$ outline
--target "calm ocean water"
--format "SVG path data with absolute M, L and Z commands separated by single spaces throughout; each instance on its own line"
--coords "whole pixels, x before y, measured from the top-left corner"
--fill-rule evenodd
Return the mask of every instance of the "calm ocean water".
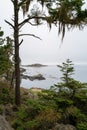
M 51 86 L 59 82 L 60 82 L 60 78 L 62 75 L 62 74 L 57 66 L 56 66 L 48 65 L 50 66 L 40 67 L 23 67 L 27 70 L 23 73 L 26 75 L 32 76 L 34 75 L 41 74 L 47 79 L 45 80 L 39 80 L 29 81 L 31 80 L 27 79 L 28 80 L 22 79 L 21 86 L 27 88 L 35 87 L 49 89 L 50 87 Z M 87 82 L 87 64 L 80 64 L 82 65 L 78 64 L 80 65 L 74 65 L 74 67 L 75 71 L 73 76 L 72 77 L 77 80 L 83 82 Z

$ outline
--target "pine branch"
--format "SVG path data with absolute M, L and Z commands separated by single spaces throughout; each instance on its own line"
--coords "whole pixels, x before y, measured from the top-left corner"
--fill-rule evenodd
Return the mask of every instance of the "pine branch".
M 19 28 L 20 29 L 27 23 L 28 23 L 33 26 L 37 26 L 37 24 L 38 23 L 34 24 L 30 22 L 26 22 L 26 23 L 21 24 Z M 39 23 L 39 25 L 42 25 L 42 23 Z
M 23 38 L 19 44 L 19 46 L 22 44 L 23 40 Z
M 28 22 L 29 24 L 33 26 L 37 26 L 37 24 L 33 24 L 30 22 Z M 42 23 L 38 24 L 41 25 L 42 25 Z
M 33 34 L 20 34 L 19 37 L 22 36 L 31 36 L 36 38 L 40 40 L 43 40 L 41 38 Z
M 11 23 L 6 20 L 4 21 L 8 24 L 14 29 L 14 27 Z
M 28 16 L 28 18 L 27 18 L 20 23 L 19 22 L 19 26 L 21 26 L 21 27 L 25 24 L 29 22 L 29 20 L 34 19 L 41 19 L 47 21 L 47 17 L 43 17 L 35 16 Z

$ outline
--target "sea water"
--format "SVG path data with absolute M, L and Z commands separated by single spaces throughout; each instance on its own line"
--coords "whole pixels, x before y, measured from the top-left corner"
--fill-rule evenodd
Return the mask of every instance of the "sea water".
M 44 78 L 45 76 L 45 80 L 35 80 L 31 81 L 28 79 L 22 79 L 21 84 L 22 87 L 29 88 L 35 87 L 39 88 L 43 88 L 48 89 L 55 84 L 56 84 L 61 81 L 60 78 L 62 75 L 62 74 L 59 69 L 56 65 L 48 65 L 50 66 L 36 67 L 23 67 L 27 70 L 24 72 L 24 75 L 33 76 L 33 75 L 42 74 L 43 76 Z M 80 65 L 75 65 L 74 68 L 75 69 L 74 73 L 72 77 L 76 80 L 80 81 L 81 82 L 87 82 L 87 64 L 78 64 Z

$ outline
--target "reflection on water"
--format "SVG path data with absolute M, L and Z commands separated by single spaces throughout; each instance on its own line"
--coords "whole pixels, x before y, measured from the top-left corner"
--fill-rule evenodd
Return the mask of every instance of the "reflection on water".
M 23 79 L 21 85 L 23 87 L 29 88 L 34 87 L 38 87 L 47 89 L 54 84 L 58 83 L 60 81 L 61 73 L 59 70 L 60 69 L 56 66 L 49 65 L 51 66 L 41 67 L 25 67 L 26 71 L 26 72 L 23 73 L 26 75 L 32 76 L 34 75 L 41 74 L 47 79 L 45 80 L 38 80 L 30 81 L 28 78 L 27 80 Z M 87 65 L 75 65 L 75 75 L 74 73 L 73 78 L 79 81 L 83 82 L 87 82 Z

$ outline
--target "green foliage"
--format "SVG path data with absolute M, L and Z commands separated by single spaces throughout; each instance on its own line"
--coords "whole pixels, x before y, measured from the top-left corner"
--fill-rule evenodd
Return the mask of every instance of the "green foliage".
M 12 122 L 12 126 L 13 126 L 15 130 L 47 130 L 52 128 L 56 122 L 61 122 L 67 124 L 71 124 L 75 126 L 80 130 L 82 129 L 85 130 L 87 121 L 87 114 L 84 114 L 81 109 L 80 110 L 78 105 L 78 107 L 75 105 L 76 99 L 72 100 L 73 99 L 69 99 L 69 95 L 64 92 L 65 93 L 60 92 L 60 93 L 50 90 L 44 90 L 39 96 L 37 99 L 26 99 L 24 104 L 20 106 L 15 114 L 14 120 Z
M 70 117 L 71 115 L 71 117 L 76 119 L 77 123 L 79 122 L 83 122 L 82 121 L 84 122 L 87 121 L 87 116 L 81 112 L 82 111 L 75 106 L 71 106 L 67 108 L 67 112 Z
M 26 105 L 30 105 L 30 107 L 32 107 L 36 110 L 44 110 L 46 106 L 45 102 L 43 100 L 37 99 L 39 100 L 35 99 L 36 100 L 32 99 L 28 99 L 30 100 L 27 100 Z
M 62 122 L 67 123 L 69 123 L 75 126 L 79 126 L 76 124 L 79 124 L 83 122 L 86 122 L 87 124 L 87 85 L 86 83 L 82 83 L 72 78 L 72 75 L 74 71 L 74 66 L 73 68 L 72 60 L 71 62 L 68 58 L 68 60 L 65 60 L 67 61 L 61 64 L 63 65 L 59 65 L 60 70 L 63 74 L 63 76 L 61 78 L 61 82 L 58 82 L 60 83 L 53 85 L 55 86 L 52 86 L 50 91 L 54 92 L 54 94 L 52 94 L 52 98 L 56 104 L 57 106 L 57 110 L 62 113 Z M 49 94 L 48 92 L 47 96 L 47 98 Z M 50 98 L 49 98 L 50 100 L 52 99 Z
M 16 130 L 24 130 L 24 125 L 22 121 L 18 119 L 17 119 L 13 122 L 12 127 Z
M 47 104 L 44 100 L 38 99 L 30 99 L 30 100 L 28 99 L 25 104 L 26 105 L 21 106 L 16 113 L 15 119 L 14 120 L 12 124 L 13 127 L 17 130 L 22 128 L 24 130 L 26 129 L 31 130 L 35 130 L 39 129 L 37 130 L 43 129 L 41 130 L 46 130 L 50 127 L 52 127 L 54 123 L 58 120 L 60 120 L 61 116 L 61 113 L 58 113 L 55 109 L 55 108 L 49 106 L 49 104 Z
M 0 104 L 7 104 L 15 102 L 14 101 L 14 97 L 13 92 L 14 91 L 10 90 L 9 84 L 5 82 L 0 82 Z
M 73 101 L 69 99 L 66 99 L 62 97 L 61 98 L 55 97 L 54 99 L 59 108 L 66 110 L 64 109 L 66 108 L 73 104 Z
M 55 123 L 56 122 L 60 120 L 61 118 L 61 113 L 59 113 L 56 111 L 54 111 L 56 110 L 49 107 L 45 107 L 47 108 L 43 111 L 40 111 L 39 115 L 35 118 L 39 121 L 39 125 L 40 129 L 44 130 L 48 130 L 47 129 L 52 127 Z
M 77 129 L 80 130 L 87 130 L 87 122 L 85 123 L 80 123 L 77 125 Z
M 58 106 L 57 105 L 54 99 L 55 97 L 56 96 L 57 96 L 55 92 L 51 90 L 43 90 L 39 95 L 39 99 L 44 102 L 46 108 L 46 106 L 49 106 L 50 108 L 54 108 L 57 109 Z
M 24 106 L 20 107 L 20 109 L 17 113 L 18 118 L 21 120 L 25 119 L 27 116 L 26 108 L 27 107 Z
M 68 86 L 69 82 L 74 71 L 74 69 L 72 61 L 71 62 L 68 58 L 65 63 L 64 61 L 62 64 L 63 65 L 58 65 L 58 67 L 59 67 L 61 72 L 63 73 L 63 77 L 61 77 L 61 80 L 65 83 L 66 87 Z
M 73 29 L 75 27 L 79 27 L 79 29 L 82 29 L 83 28 L 83 24 L 84 26 L 86 22 L 87 25 L 87 22 L 85 20 L 87 15 L 87 11 L 86 9 L 82 10 L 82 8 L 85 2 L 83 1 L 85 0 L 77 0 L 79 1 L 75 0 L 57 0 L 59 1 L 55 1 L 55 7 L 54 4 L 53 5 L 54 1 L 48 2 L 47 1 L 47 6 L 49 10 L 48 10 L 50 15 L 54 22 L 54 23 L 60 25 L 58 27 L 59 34 L 62 33 L 62 39 L 63 39 L 65 34 L 66 28 L 69 30 L 72 28 Z
M 0 73 L 1 77 L 3 74 L 4 76 L 8 81 L 9 77 L 8 75 L 11 73 L 12 69 L 11 70 L 12 66 L 12 60 L 11 60 L 13 48 L 12 50 L 12 40 L 8 37 L 5 39 L 4 40 L 1 36 L 0 42 Z M 2 36 L 4 35 L 0 35 Z
M 51 87 L 52 90 L 58 92 L 58 94 L 60 94 L 65 95 L 63 94 L 67 95 L 69 95 L 67 96 L 73 98 L 74 96 L 80 92 L 81 89 L 81 92 L 85 89 L 87 85 L 82 83 L 78 81 L 73 78 L 72 77 L 74 70 L 73 64 L 72 61 L 71 62 L 68 58 L 66 61 L 67 62 L 62 63 L 62 65 L 58 65 L 58 68 L 59 66 L 61 73 L 62 71 L 63 76 L 61 78 L 61 82 L 57 83 L 59 84 L 53 84 L 55 85 Z
M 74 99 L 74 104 L 78 107 L 79 107 L 80 110 L 85 114 L 87 114 L 87 90 L 86 89 L 82 89 L 79 91 L 78 92 L 75 96 Z
M 31 130 L 40 129 L 38 128 L 39 126 L 39 122 L 37 120 L 33 120 L 31 121 L 27 121 L 25 124 L 25 129 Z

